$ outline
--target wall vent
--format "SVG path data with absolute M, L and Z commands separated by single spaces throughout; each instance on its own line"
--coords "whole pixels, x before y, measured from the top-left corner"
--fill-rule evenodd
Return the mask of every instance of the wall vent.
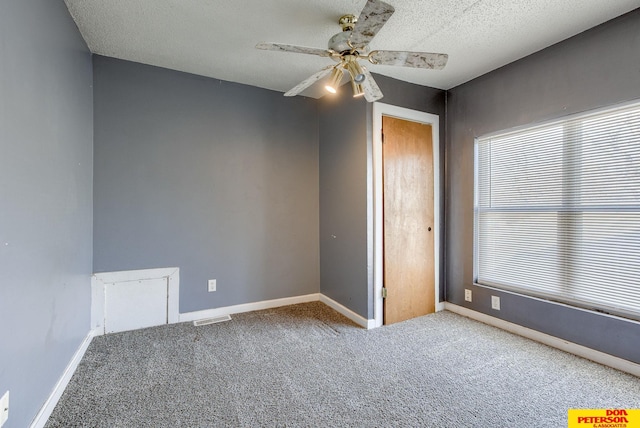
M 226 315 L 222 316 L 203 319 L 194 321 L 193 324 L 195 326 L 201 326 L 216 323 L 223 322 L 231 320 L 231 319 L 230 315 Z

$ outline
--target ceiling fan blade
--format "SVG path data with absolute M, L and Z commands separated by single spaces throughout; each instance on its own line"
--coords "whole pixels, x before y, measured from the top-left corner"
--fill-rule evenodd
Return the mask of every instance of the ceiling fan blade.
M 446 54 L 419 52 L 394 51 L 379 50 L 371 52 L 368 56 L 370 62 L 374 64 L 420 68 L 440 70 L 444 68 L 448 60 L 448 55 Z
M 334 54 L 332 51 L 325 49 L 307 47 L 301 46 L 273 43 L 261 42 L 263 43 L 258 43 L 255 47 L 262 50 L 276 51 L 298 53 L 309 54 L 316 55 L 324 57 L 330 57 Z
M 361 84 L 364 91 L 364 95 L 365 99 L 369 102 L 374 102 L 384 97 L 379 87 L 370 72 L 364 67 L 362 67 L 364 73 L 366 77 L 362 84 Z
M 285 93 L 284 95 L 289 97 L 297 95 L 316 82 L 321 79 L 330 74 L 334 66 L 330 66 L 323 69 L 309 77 Z
M 356 48 L 362 48 L 368 45 L 374 37 L 396 10 L 392 6 L 379 0 L 368 0 L 361 13 L 356 23 L 349 40 L 352 46 Z

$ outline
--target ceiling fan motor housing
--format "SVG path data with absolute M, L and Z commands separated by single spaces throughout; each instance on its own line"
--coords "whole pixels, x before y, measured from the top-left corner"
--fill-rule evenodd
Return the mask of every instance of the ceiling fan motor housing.
M 333 51 L 342 54 L 351 52 L 352 48 L 349 43 L 349 39 L 351 35 L 352 31 L 348 30 L 336 34 L 332 36 L 328 43 L 328 48 Z

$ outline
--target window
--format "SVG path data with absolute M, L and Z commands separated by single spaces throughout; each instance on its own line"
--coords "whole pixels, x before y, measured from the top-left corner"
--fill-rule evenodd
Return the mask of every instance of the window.
M 481 138 L 476 141 L 475 245 L 475 279 L 477 283 L 633 318 L 640 319 L 640 103 L 606 110 L 573 116 L 564 120 Z

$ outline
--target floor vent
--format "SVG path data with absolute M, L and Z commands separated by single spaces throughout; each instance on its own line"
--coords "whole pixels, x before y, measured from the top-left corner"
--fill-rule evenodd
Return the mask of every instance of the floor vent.
M 201 326 L 216 323 L 223 322 L 231 320 L 231 319 L 230 315 L 225 315 L 223 316 L 222 316 L 197 320 L 193 322 L 194 326 Z

